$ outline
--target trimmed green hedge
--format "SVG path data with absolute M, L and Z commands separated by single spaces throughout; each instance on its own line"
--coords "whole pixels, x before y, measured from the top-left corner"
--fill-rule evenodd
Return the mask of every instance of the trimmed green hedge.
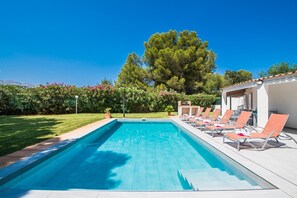
M 102 113 L 108 107 L 112 108 L 111 112 L 115 113 L 122 112 L 122 106 L 124 98 L 126 112 L 131 113 L 158 112 L 163 112 L 167 105 L 172 105 L 177 112 L 177 104 L 179 100 L 191 100 L 193 105 L 205 106 L 210 106 L 215 103 L 216 97 L 213 95 L 198 94 L 186 96 L 186 95 L 174 92 L 149 92 L 134 88 L 120 88 L 116 89 L 112 86 L 106 85 L 91 86 L 79 88 L 74 86 L 53 83 L 53 84 L 42 85 L 34 88 L 27 88 L 19 86 L 9 85 L 0 85 L 0 115 L 52 114 L 56 114 L 75 113 L 75 95 L 79 95 L 78 102 L 78 112 L 83 113 L 94 113 L 98 112 Z
M 214 95 L 197 94 L 193 94 L 195 95 L 189 95 L 187 96 L 188 100 L 190 100 L 193 106 L 194 105 L 205 107 L 208 107 L 214 104 L 216 100 L 216 96 Z

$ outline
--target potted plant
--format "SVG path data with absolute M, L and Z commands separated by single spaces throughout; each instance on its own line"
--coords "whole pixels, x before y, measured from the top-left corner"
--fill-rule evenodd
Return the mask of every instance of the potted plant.
M 112 117 L 111 114 L 111 107 L 110 109 L 109 107 L 105 109 L 104 112 L 105 113 L 104 116 L 107 120 L 108 119 Z
M 168 105 L 167 107 L 166 105 L 165 111 L 168 112 L 168 116 L 171 116 L 171 112 L 175 111 L 174 110 L 173 106 L 172 105 Z

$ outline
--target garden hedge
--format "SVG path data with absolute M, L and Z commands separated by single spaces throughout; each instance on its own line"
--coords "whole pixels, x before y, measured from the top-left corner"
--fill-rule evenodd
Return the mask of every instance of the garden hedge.
M 214 104 L 217 98 L 213 95 L 198 94 L 185 96 L 187 95 L 174 92 L 148 92 L 140 89 L 132 88 L 115 88 L 109 85 L 102 85 L 83 87 L 80 88 L 73 86 L 62 84 L 53 83 L 32 88 L 28 88 L 20 86 L 10 85 L 0 85 L 0 115 L 53 114 L 75 113 L 75 95 L 79 95 L 78 102 L 78 112 L 83 113 L 103 113 L 105 108 L 110 107 L 112 113 L 122 112 L 122 108 L 123 100 L 125 100 L 125 108 L 127 113 L 154 112 L 163 112 L 167 105 L 172 105 L 175 110 L 177 110 L 177 102 L 180 100 L 191 100 L 193 105 L 206 106 L 210 106 Z

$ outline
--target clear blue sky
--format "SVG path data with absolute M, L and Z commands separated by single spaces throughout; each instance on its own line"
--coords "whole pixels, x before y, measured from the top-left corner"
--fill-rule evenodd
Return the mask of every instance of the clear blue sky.
M 143 43 L 154 33 L 175 30 L 179 31 L 186 30 L 196 31 L 201 39 L 209 41 L 209 46 L 217 55 L 217 72 L 223 74 L 226 69 L 234 70 L 245 69 L 251 71 L 256 78 L 258 72 L 266 69 L 273 64 L 284 61 L 297 64 L 297 0 L 185 0 L 181 1 L 167 0 L 87 0 L 83 1 L 73 0 L 35 0 L 0 0 L 0 80 L 13 80 L 25 83 L 42 84 L 49 82 L 60 82 L 80 86 L 97 84 L 104 78 L 116 80 L 128 54 L 134 52 L 142 56 L 144 49 Z

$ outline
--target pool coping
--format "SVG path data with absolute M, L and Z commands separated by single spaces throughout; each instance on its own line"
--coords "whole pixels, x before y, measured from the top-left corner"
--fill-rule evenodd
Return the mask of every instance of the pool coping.
M 74 194 L 80 194 L 87 197 L 119 197 L 117 196 L 126 197 L 160 197 L 158 196 L 167 197 L 195 197 L 198 195 L 204 197 L 218 197 L 216 196 L 224 197 L 228 197 L 241 194 L 245 196 L 277 197 L 294 197 L 297 192 L 296 186 L 281 178 L 255 163 L 251 161 L 230 149 L 221 145 L 214 141 L 214 139 L 195 128 L 183 122 L 177 118 L 165 118 L 163 119 L 148 119 L 151 120 L 162 121 L 166 120 L 175 122 L 180 126 L 225 154 L 245 167 L 277 187 L 279 188 L 277 189 L 247 190 L 235 191 L 188 191 L 183 192 L 179 191 L 173 192 L 175 191 L 121 191 L 87 190 L 71 190 L 67 191 L 45 190 L 31 190 L 23 192 L 20 189 L 19 191 L 6 189 L 0 190 L 0 194 L 5 196 L 19 193 L 26 197 L 30 197 L 38 195 L 38 197 L 53 197 L 57 196 L 62 197 Z M 75 140 L 88 134 L 100 127 L 104 126 L 118 119 L 109 119 L 93 123 L 88 127 L 82 127 L 66 134 L 67 138 L 54 145 L 19 161 L 0 170 L 0 178 L 14 170 L 19 166 L 23 167 L 49 154 L 74 142 Z M 136 119 L 119 119 L 117 120 L 132 121 Z

